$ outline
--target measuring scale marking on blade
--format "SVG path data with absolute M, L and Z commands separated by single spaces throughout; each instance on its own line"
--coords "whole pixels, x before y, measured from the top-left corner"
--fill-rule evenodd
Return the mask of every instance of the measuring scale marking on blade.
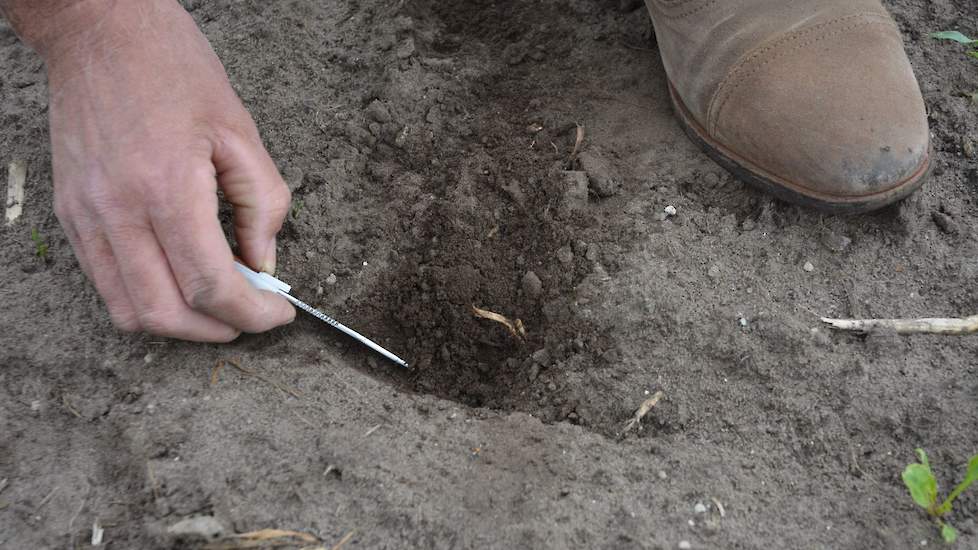
M 289 294 L 291 290 L 291 286 L 264 272 L 256 272 L 235 261 L 235 267 L 254 287 L 260 290 L 266 290 L 277 294 L 285 298 L 297 307 L 353 338 L 402 367 L 409 368 L 408 363 L 376 343 L 320 311 Z

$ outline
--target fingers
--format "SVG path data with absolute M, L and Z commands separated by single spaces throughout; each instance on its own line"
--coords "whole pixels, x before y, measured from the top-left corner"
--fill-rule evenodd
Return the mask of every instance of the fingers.
M 69 232 L 69 237 L 83 270 L 88 276 L 103 299 L 109 312 L 113 324 L 122 331 L 135 332 L 142 328 L 119 271 L 116 260 L 109 244 L 105 237 L 100 232 L 91 235 L 87 241 L 82 241 L 76 235 L 73 239 Z M 75 241 L 80 241 L 76 246 Z
M 270 273 L 275 273 L 276 255 L 276 235 L 281 228 L 290 207 L 291 195 L 288 188 L 258 137 L 257 132 L 251 129 L 246 137 L 232 133 L 215 145 L 212 159 L 217 172 L 218 183 L 224 192 L 226 198 L 234 207 L 234 219 L 235 237 L 239 245 L 242 257 L 251 267 Z
M 218 206 L 212 173 L 202 169 L 188 175 L 187 194 L 182 198 L 174 198 L 171 205 L 159 209 L 151 215 L 154 230 L 165 253 L 183 301 L 192 309 L 245 332 L 262 332 L 290 322 L 295 318 L 295 310 L 286 300 L 272 293 L 254 289 L 234 267 L 234 259 L 217 217 Z
M 114 223 L 107 226 L 108 239 L 113 255 L 118 261 L 119 275 L 128 295 L 141 329 L 160 336 L 202 342 L 228 342 L 237 337 L 240 331 L 230 325 L 188 307 L 170 269 L 166 258 L 149 226 Z
M 119 329 L 128 332 L 134 332 L 141 328 L 136 317 L 135 312 L 121 279 L 116 263 L 104 234 L 92 227 L 84 226 L 84 239 L 72 219 L 72 215 L 61 208 L 57 209 L 58 217 L 82 270 L 93 284 L 105 303 L 113 323 Z

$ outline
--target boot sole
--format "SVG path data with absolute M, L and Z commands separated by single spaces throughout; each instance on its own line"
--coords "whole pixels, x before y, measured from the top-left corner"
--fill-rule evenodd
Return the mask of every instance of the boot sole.
M 818 192 L 774 175 L 734 152 L 709 136 L 687 109 L 670 81 L 669 90 L 674 108 L 686 133 L 709 157 L 742 181 L 782 200 L 833 214 L 859 214 L 879 209 L 904 199 L 918 189 L 927 178 L 931 164 L 931 154 L 930 150 L 914 174 L 886 191 L 858 196 L 840 196 Z

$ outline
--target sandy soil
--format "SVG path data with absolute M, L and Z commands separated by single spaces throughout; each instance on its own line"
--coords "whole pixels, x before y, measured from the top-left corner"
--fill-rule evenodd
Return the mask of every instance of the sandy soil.
M 351 532 L 346 548 L 676 548 L 685 540 L 694 548 L 909 548 L 940 543 L 935 528 L 908 498 L 898 475 L 922 445 L 946 488 L 978 446 L 978 339 L 881 334 L 859 337 L 826 332 L 818 316 L 960 316 L 978 313 L 978 208 L 978 108 L 962 94 L 978 91 L 978 62 L 926 34 L 950 28 L 978 34 L 978 10 L 970 0 L 891 0 L 930 110 L 937 167 L 929 184 L 909 200 L 874 216 L 831 217 L 771 200 L 732 179 L 688 142 L 672 115 L 648 17 L 635 3 L 585 0 L 426 2 L 214 1 L 185 2 L 217 50 L 294 193 L 296 208 L 281 237 L 280 275 L 307 299 L 407 358 L 415 367 L 409 374 L 366 352 L 307 316 L 286 328 L 219 347 L 116 334 L 93 288 L 84 280 L 52 212 L 44 73 L 41 62 L 0 26 L 0 161 L 27 160 L 29 197 L 20 223 L 0 229 L 0 481 L 1 548 L 86 548 L 96 519 L 110 548 L 194 548 L 199 543 L 166 534 L 166 528 L 189 516 L 212 516 L 227 534 L 272 527 L 309 532 L 331 547 Z M 951 518 L 961 532 L 960 547 L 978 548 L 977 492 L 963 496 Z M 524 321 L 527 341 L 519 344 L 500 326 L 471 315 L 472 304 Z M 621 436 L 622 426 L 641 402 L 660 389 L 665 397 L 639 428 Z M 590 196 L 579 195 L 565 169 L 583 170 L 593 179 Z M 51 245 L 46 260 L 35 257 L 31 227 Z M 585 129 L 582 153 L 569 162 L 578 124 Z M 231 357 L 260 378 L 228 366 L 214 374 L 215 364 Z M 679 213 L 663 220 L 667 204 Z

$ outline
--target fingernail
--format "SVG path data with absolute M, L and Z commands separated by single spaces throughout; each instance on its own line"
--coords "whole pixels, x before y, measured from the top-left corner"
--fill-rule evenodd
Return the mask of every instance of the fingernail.
M 273 239 L 265 253 L 263 262 L 260 267 L 261 271 L 274 275 L 276 268 L 276 241 Z

